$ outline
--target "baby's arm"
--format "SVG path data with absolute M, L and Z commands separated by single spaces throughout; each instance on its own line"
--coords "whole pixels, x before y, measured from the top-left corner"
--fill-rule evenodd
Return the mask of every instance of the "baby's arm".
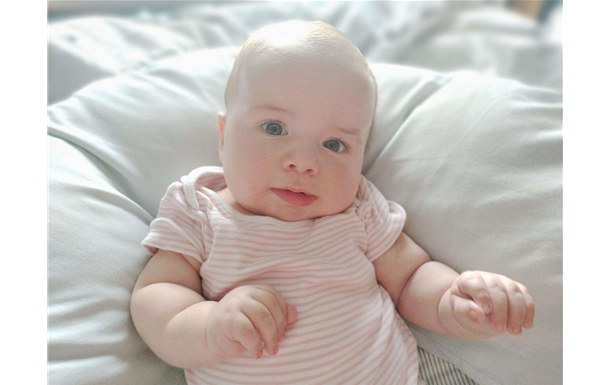
M 533 326 L 534 304 L 525 286 L 500 275 L 482 272 L 465 272 L 460 275 L 448 266 L 431 260 L 426 252 L 405 234 L 401 233 L 394 245 L 385 253 L 373 262 L 378 280 L 389 293 L 399 312 L 411 323 L 440 334 L 466 338 L 484 338 L 504 333 L 506 331 L 516 335 L 520 333 L 522 327 L 530 328 Z M 501 329 L 493 328 L 497 324 L 501 325 Z M 474 310 L 474 318 L 470 311 Z
M 295 322 L 297 317 L 296 307 L 288 304 L 276 289 L 268 285 L 245 285 L 236 287 L 218 301 L 206 301 L 203 296 L 199 272 L 201 263 L 192 258 L 171 251 L 159 250 L 151 259 L 140 276 L 134 288 L 131 301 L 131 313 L 136 329 L 152 351 L 164 361 L 174 366 L 186 369 L 213 365 L 228 358 L 239 357 L 246 351 L 253 357 L 260 358 L 263 353 L 263 342 L 268 354 L 276 355 L 287 324 Z
M 218 357 L 214 357 L 207 347 L 206 338 L 207 321 L 212 310 L 218 302 L 206 301 L 202 294 L 201 281 L 196 267 L 197 261 L 193 259 L 189 261 L 181 255 L 171 251 L 159 250 L 151 259 L 138 279 L 133 291 L 131 301 L 131 314 L 137 330 L 150 349 L 160 358 L 171 365 L 182 368 L 190 368 L 206 366 L 218 361 Z

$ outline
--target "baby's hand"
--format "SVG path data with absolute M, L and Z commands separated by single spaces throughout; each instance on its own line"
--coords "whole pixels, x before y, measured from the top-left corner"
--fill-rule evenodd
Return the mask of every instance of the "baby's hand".
M 268 354 L 275 355 L 278 351 L 278 345 L 283 339 L 286 324 L 296 322 L 297 312 L 294 306 L 286 304 L 282 295 L 274 287 L 267 285 L 248 285 L 235 288 L 221 299 L 210 315 L 207 326 L 207 340 L 208 348 L 218 357 L 228 358 L 241 356 L 246 349 L 253 358 L 260 358 L 263 354 L 263 341 Z
M 501 275 L 479 271 L 465 271 L 453 283 L 450 289 L 450 305 L 454 316 L 460 325 L 470 331 L 486 337 L 501 334 L 507 331 L 514 335 L 519 335 L 523 328 L 532 328 L 534 316 L 534 303 L 526 287 L 521 284 Z

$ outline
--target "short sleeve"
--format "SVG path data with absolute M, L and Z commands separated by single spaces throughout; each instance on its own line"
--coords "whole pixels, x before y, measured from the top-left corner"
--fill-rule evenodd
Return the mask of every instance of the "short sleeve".
M 356 209 L 356 213 L 362 222 L 366 233 L 367 247 L 365 253 L 366 257 L 372 262 L 378 258 L 391 247 L 398 238 L 404 226 L 406 219 L 406 212 L 402 206 L 395 202 L 387 200 L 375 186 L 369 181 L 362 177 L 357 196 L 359 203 Z
M 205 262 L 204 231 L 206 224 L 206 216 L 201 210 L 193 208 L 188 202 L 184 191 L 183 184 L 179 182 L 174 182 L 169 187 L 161 201 L 157 217 L 151 222 L 149 233 L 141 244 L 149 251 L 154 254 L 160 249 L 172 251 L 193 257 L 201 263 Z

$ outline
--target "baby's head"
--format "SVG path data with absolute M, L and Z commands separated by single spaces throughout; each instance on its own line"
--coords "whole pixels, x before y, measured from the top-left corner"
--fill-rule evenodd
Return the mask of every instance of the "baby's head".
M 336 28 L 321 22 L 288 21 L 263 28 L 248 39 L 237 58 L 225 91 L 226 112 L 218 113 L 220 137 L 219 150 L 229 191 L 237 204 L 251 214 L 269 216 L 286 221 L 295 221 L 325 216 L 341 212 L 348 208 L 356 196 L 366 146 L 374 118 L 377 99 L 376 83 L 368 64 L 356 46 Z M 305 191 L 308 195 L 290 193 L 286 190 Z

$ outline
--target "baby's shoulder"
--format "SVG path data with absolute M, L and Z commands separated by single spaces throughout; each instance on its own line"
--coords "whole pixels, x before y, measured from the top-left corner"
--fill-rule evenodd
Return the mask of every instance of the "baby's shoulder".
M 373 183 L 366 178 L 365 176 L 361 175 L 356 196 L 353 204 L 357 207 L 364 205 L 371 202 L 375 197 L 375 193 L 377 190 Z
M 211 166 L 205 166 L 193 170 L 187 175 L 181 177 L 180 182 L 174 182 L 175 188 L 179 188 L 184 195 L 185 201 L 191 208 L 204 211 L 202 205 L 215 205 L 210 196 L 215 191 L 219 191 L 227 187 L 224 179 L 224 175 L 221 167 Z
M 356 212 L 359 218 L 364 221 L 370 220 L 370 217 L 377 217 L 380 219 L 386 220 L 389 215 L 393 215 L 395 212 L 400 213 L 404 212 L 404 208 L 395 202 L 388 200 L 384 194 L 377 188 L 373 182 L 362 176 L 360 182 L 357 195 L 355 200 Z

